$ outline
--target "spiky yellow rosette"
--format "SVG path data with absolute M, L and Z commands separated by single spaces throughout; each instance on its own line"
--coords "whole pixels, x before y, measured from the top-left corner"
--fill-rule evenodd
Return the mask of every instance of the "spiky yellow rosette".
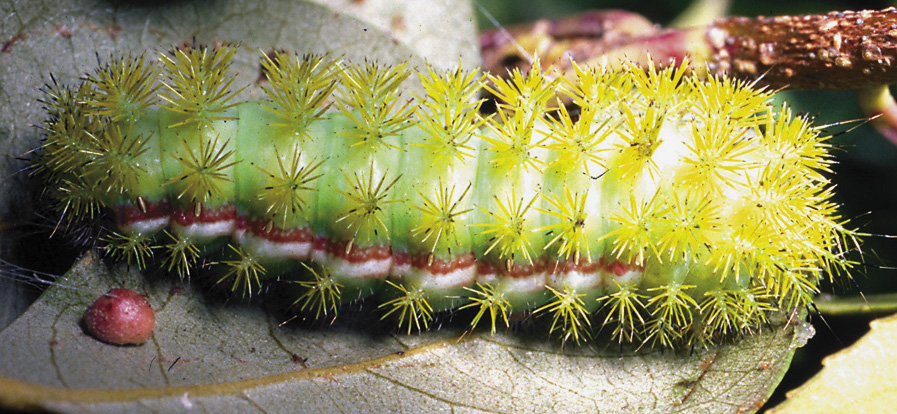
M 537 69 L 503 78 L 466 72 L 411 71 L 403 65 L 346 64 L 325 57 L 265 56 L 261 63 L 268 77 L 266 101 L 236 102 L 229 66 L 235 50 L 198 48 L 159 55 L 158 63 L 142 58 L 114 59 L 76 88 L 48 87 L 46 137 L 38 162 L 65 218 L 92 218 L 105 208 L 114 211 L 118 229 L 108 240 L 111 254 L 142 266 L 150 255 L 162 256 L 162 266 L 186 278 L 203 254 L 218 255 L 219 281 L 246 295 L 256 291 L 263 279 L 275 276 L 298 283 L 297 309 L 319 317 L 336 312 L 341 302 L 378 294 L 383 314 L 396 317 L 407 330 L 427 328 L 438 311 L 469 308 L 474 324 L 507 325 L 511 312 L 533 311 L 544 315 L 561 338 L 579 341 L 605 326 L 615 340 L 672 346 L 707 343 L 762 327 L 769 312 L 791 310 L 809 303 L 822 277 L 840 277 L 851 264 L 844 256 L 855 242 L 831 200 L 829 147 L 824 136 L 786 106 L 770 107 L 770 94 L 731 79 L 685 77 L 685 66 L 660 70 L 625 64 L 622 69 L 576 67 L 572 79 L 553 79 Z M 484 87 L 499 100 L 497 113 L 481 116 L 478 97 Z M 411 97 L 400 85 L 418 78 L 424 94 Z

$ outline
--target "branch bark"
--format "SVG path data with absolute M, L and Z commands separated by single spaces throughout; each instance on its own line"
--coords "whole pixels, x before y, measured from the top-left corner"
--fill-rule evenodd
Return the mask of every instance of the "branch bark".
M 705 27 L 659 30 L 637 14 L 618 11 L 594 11 L 578 16 L 555 21 L 539 21 L 530 25 L 512 28 L 506 32 L 484 32 L 480 38 L 486 69 L 499 74 L 512 66 L 526 66 L 534 54 L 564 73 L 569 68 L 571 59 L 584 64 L 596 63 L 600 59 L 618 60 L 623 58 L 645 63 L 649 54 L 659 64 L 677 64 L 687 57 L 696 72 L 732 76 L 755 81 L 773 88 L 808 89 L 858 89 L 897 83 L 897 9 L 833 12 L 822 15 L 759 17 L 728 17 L 719 19 Z

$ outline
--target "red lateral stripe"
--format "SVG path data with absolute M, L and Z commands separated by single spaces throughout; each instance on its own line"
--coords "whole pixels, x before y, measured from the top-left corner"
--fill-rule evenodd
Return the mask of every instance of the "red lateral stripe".
M 264 240 L 276 243 L 307 243 L 314 241 L 314 236 L 310 227 L 290 228 L 282 228 L 268 225 L 269 220 L 251 219 L 241 214 L 237 219 L 237 229 L 242 230 L 247 230 L 255 236 Z
M 135 204 L 120 204 L 113 209 L 116 225 L 120 228 L 124 228 L 140 222 L 156 220 L 167 217 L 171 215 L 171 207 L 169 201 L 167 199 L 157 202 L 146 201 L 145 205 L 148 211 L 144 212 Z
M 177 209 L 172 212 L 171 216 L 174 222 L 184 227 L 196 224 L 209 224 L 218 222 L 235 221 L 237 216 L 234 204 L 228 204 L 217 209 L 203 208 L 200 215 L 197 217 L 192 209 Z
M 411 266 L 417 269 L 422 269 L 434 275 L 441 275 L 448 274 L 457 270 L 467 268 L 476 265 L 476 259 L 472 253 L 456 256 L 450 260 L 446 260 L 435 258 L 432 259 L 432 263 L 428 264 L 428 255 L 417 255 L 409 258 Z
M 250 231 L 253 235 L 274 243 L 301 243 L 314 242 L 314 250 L 325 251 L 331 255 L 355 264 L 371 261 L 379 261 L 393 258 L 395 266 L 409 265 L 416 269 L 423 270 L 434 275 L 444 275 L 460 269 L 475 266 L 479 275 L 495 274 L 513 278 L 525 278 L 537 273 L 567 273 L 572 272 L 593 273 L 599 271 L 606 271 L 619 277 L 632 270 L 640 270 L 641 266 L 615 261 L 609 261 L 603 258 L 595 262 L 551 261 L 547 260 L 537 261 L 530 265 L 512 264 L 510 270 L 485 260 L 476 258 L 473 253 L 461 254 L 448 259 L 433 258 L 430 264 L 429 254 L 410 255 L 406 252 L 393 252 L 390 246 L 384 245 L 361 247 L 354 244 L 347 254 L 348 241 L 332 241 L 322 236 L 315 237 L 310 227 L 292 228 L 285 229 L 274 226 L 268 227 L 268 220 L 251 219 L 242 215 L 238 216 L 234 205 L 230 204 L 217 209 L 204 208 L 199 216 L 195 216 L 192 210 L 180 209 L 172 211 L 169 200 L 163 200 L 159 202 L 146 202 L 147 211 L 143 212 L 137 205 L 122 204 L 113 209 L 117 225 L 122 228 L 141 222 L 155 220 L 169 216 L 178 224 L 185 227 L 195 224 L 206 224 L 236 220 L 238 229 Z
M 379 245 L 367 247 L 361 247 L 354 245 L 347 251 L 348 241 L 331 241 L 325 237 L 317 236 L 314 241 L 314 250 L 323 250 L 332 256 L 345 260 L 351 263 L 362 263 L 371 260 L 379 261 L 389 259 L 393 256 L 390 246 L 383 245 Z

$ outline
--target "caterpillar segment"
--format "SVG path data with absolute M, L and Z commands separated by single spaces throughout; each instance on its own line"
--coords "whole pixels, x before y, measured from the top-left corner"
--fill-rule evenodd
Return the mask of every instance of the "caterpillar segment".
M 843 278 L 853 263 L 845 257 L 857 241 L 832 201 L 828 139 L 786 106 L 770 106 L 770 93 L 722 76 L 699 79 L 686 75 L 686 65 L 664 69 L 626 65 L 621 69 L 575 67 L 572 78 L 554 79 L 536 65 L 527 72 L 513 71 L 507 79 L 457 69 L 446 73 L 366 62 L 355 66 L 324 56 L 300 57 L 282 53 L 261 58 L 268 79 L 263 100 L 239 102 L 229 66 L 236 49 L 200 47 L 145 57 L 113 59 L 76 87 L 47 86 L 47 135 L 37 161 L 64 220 L 92 219 L 105 209 L 113 212 L 118 229 L 106 240 L 111 256 L 144 267 L 151 256 L 159 256 L 162 268 L 186 278 L 207 255 L 221 268 L 218 282 L 243 295 L 255 294 L 264 280 L 279 277 L 303 289 L 294 302 L 299 311 L 318 318 L 337 314 L 339 303 L 373 295 L 379 297 L 381 311 L 409 332 L 429 328 L 436 313 L 452 309 L 469 309 L 473 326 L 485 325 L 493 332 L 509 325 L 510 315 L 527 311 L 546 316 L 552 334 L 579 343 L 603 328 L 616 341 L 666 347 L 712 343 L 759 329 L 771 311 L 790 311 L 811 301 L 822 277 Z M 485 89 L 498 98 L 497 113 L 482 116 L 480 94 Z M 399 85 L 417 77 L 423 93 L 410 96 Z

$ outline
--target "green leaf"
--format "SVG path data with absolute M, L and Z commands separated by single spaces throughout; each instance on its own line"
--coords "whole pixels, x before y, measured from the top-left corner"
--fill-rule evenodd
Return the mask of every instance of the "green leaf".
M 590 346 L 561 349 L 555 341 L 541 341 L 542 329 L 494 335 L 475 333 L 462 337 L 461 332 L 450 328 L 413 335 L 373 333 L 350 322 L 314 328 L 279 325 L 282 319 L 253 306 L 227 305 L 208 300 L 191 289 L 121 270 L 110 274 L 96 257 L 88 255 L 0 336 L 0 407 L 85 412 L 156 411 L 181 411 L 191 407 L 212 411 L 238 411 L 383 412 L 400 410 L 424 412 L 464 409 L 506 412 L 750 412 L 760 407 L 786 370 L 794 350 L 813 332 L 806 324 L 772 328 L 731 345 L 675 352 L 645 349 L 636 352 L 603 342 Z M 147 295 L 156 312 L 157 325 L 153 339 L 140 347 L 108 346 L 83 333 L 79 321 L 87 304 L 111 287 L 126 287 Z

